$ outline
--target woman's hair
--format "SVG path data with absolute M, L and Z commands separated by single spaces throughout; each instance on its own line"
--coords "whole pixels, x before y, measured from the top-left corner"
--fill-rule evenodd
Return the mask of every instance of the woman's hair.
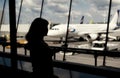
M 26 39 L 29 41 L 32 39 L 30 38 L 34 39 L 39 38 L 37 39 L 44 37 L 42 36 L 46 36 L 48 32 L 48 21 L 42 18 L 36 18 L 36 20 L 35 18 L 31 24 L 30 28 L 27 34 L 26 35 Z
M 38 18 L 34 19 L 32 23 L 31 24 L 30 30 L 31 28 L 32 30 L 35 29 L 44 30 L 44 28 L 48 27 L 48 21 L 42 18 Z
M 36 20 L 35 18 L 31 24 L 29 31 L 29 32 L 41 34 L 46 34 L 48 31 L 48 21 L 42 18 L 36 18 Z

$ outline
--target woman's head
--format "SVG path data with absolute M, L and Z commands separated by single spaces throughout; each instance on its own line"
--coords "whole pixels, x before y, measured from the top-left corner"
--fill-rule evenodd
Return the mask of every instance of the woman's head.
M 38 34 L 40 34 L 42 36 L 46 36 L 48 32 L 48 21 L 42 18 L 38 18 L 34 19 L 32 23 L 30 28 L 31 32 Z

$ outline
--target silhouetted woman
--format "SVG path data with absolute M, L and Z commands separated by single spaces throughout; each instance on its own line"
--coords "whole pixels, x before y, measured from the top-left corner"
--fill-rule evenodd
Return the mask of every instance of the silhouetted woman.
M 33 76 L 37 77 L 38 78 L 53 78 L 53 70 L 52 57 L 53 53 L 49 47 L 45 42 L 44 40 L 44 36 L 46 36 L 48 31 L 48 21 L 42 18 L 36 18 L 31 24 L 30 28 L 26 36 L 26 40 L 28 41 L 28 44 L 30 52 L 30 57 L 32 62 L 33 70 Z

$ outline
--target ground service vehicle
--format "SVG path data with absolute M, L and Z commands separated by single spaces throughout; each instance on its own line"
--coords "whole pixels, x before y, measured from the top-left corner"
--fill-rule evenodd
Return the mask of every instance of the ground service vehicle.
M 94 50 L 105 50 L 105 41 L 93 41 L 92 44 L 91 49 Z M 118 44 L 112 43 L 107 43 L 107 50 L 110 51 L 117 51 L 118 49 Z

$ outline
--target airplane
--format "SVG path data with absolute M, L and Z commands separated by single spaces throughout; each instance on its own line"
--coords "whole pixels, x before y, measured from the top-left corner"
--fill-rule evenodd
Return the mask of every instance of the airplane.
M 71 37 L 77 37 L 81 38 L 81 37 L 89 42 L 92 40 L 92 41 L 97 39 L 102 36 L 101 35 L 101 34 L 105 34 L 107 29 L 107 24 L 69 24 L 68 32 L 68 38 Z M 66 37 L 67 27 L 68 25 L 66 24 L 61 24 L 57 25 L 51 28 L 48 32 L 47 36 L 52 37 L 60 37 L 62 39 Z M 114 30 L 119 28 L 118 24 L 117 26 L 117 21 L 119 16 L 119 12 L 120 10 L 117 10 L 117 11 L 113 17 L 114 18 L 110 21 L 109 26 L 109 32 L 115 31 Z
M 22 44 L 26 44 L 27 42 L 25 38 L 26 35 L 29 30 L 30 26 L 30 24 L 18 24 L 18 29 L 16 26 L 17 30 L 16 36 L 17 40 L 17 43 Z M 0 28 L 0 42 L 2 42 L 7 41 L 5 42 L 10 42 L 10 25 L 8 24 L 2 24 Z M 56 25 L 59 25 L 59 23 L 55 23 L 50 21 L 47 22 L 49 22 L 48 26 L 48 30 L 52 27 Z M 10 48 L 10 46 L 5 46 L 8 48 Z
M 22 37 L 20 38 L 25 37 L 26 33 L 29 31 L 30 25 L 31 24 L 18 24 L 17 33 L 17 37 Z M 10 28 L 9 24 L 2 24 L 0 30 L 0 36 L 3 36 L 11 34 L 10 33 Z M 61 23 L 54 23 L 50 21 L 47 22 L 49 22 L 48 26 L 48 30 L 52 28 L 52 27 L 60 24 Z M 80 24 L 82 24 L 84 19 L 84 16 L 82 16 L 80 22 Z
M 22 37 L 20 38 L 25 37 L 26 33 L 29 31 L 30 25 L 31 24 L 19 24 L 17 30 L 17 37 Z M 10 34 L 10 25 L 8 24 L 2 24 L 0 30 L 0 36 L 10 35 L 8 34 Z M 58 23 L 53 23 L 49 21 L 48 28 L 48 30 L 55 25 L 58 25 Z
M 24 44 L 27 43 L 25 39 L 25 36 L 29 30 L 30 26 L 30 24 L 19 24 L 17 30 L 16 37 L 17 35 L 17 42 L 22 43 L 20 44 Z M 10 41 L 10 25 L 8 24 L 2 24 L 0 30 L 0 42 L 1 42 L 5 39 L 8 41 Z M 48 27 L 48 31 L 52 26 L 57 25 L 59 24 L 55 23 L 52 23 L 49 21 Z
M 55 38 L 50 39 L 46 38 L 49 36 L 45 37 L 45 41 L 49 41 L 52 42 L 50 41 L 55 42 L 61 42 L 63 39 L 63 37 L 59 38 L 61 39 Z M 55 26 L 58 25 L 60 25 L 60 23 L 56 23 L 52 24 L 51 22 L 52 27 L 51 25 L 50 28 L 48 29 L 50 29 Z M 83 24 L 84 20 L 84 16 L 82 16 L 79 23 L 82 24 Z M 77 42 L 77 38 L 72 38 L 75 40 L 68 40 L 71 42 L 76 40 Z

